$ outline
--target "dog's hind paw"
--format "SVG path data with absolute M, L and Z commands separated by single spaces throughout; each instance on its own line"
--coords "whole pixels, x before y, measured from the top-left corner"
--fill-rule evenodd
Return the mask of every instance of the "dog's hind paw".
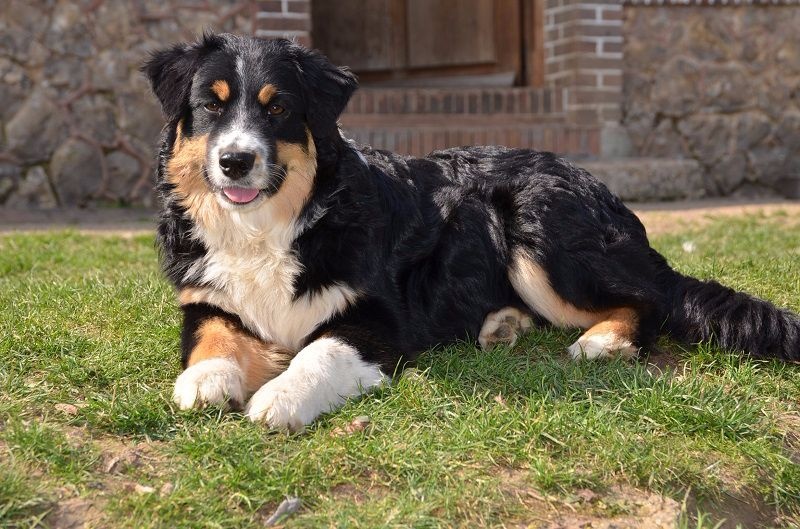
M 194 408 L 202 408 L 209 404 L 228 404 L 234 407 L 240 406 L 244 403 L 243 372 L 235 361 L 225 358 L 211 358 L 194 364 L 181 373 L 176 380 L 173 395 L 173 401 L 183 410 Z
M 484 351 L 492 349 L 495 346 L 502 343 L 512 347 L 515 344 L 519 336 L 529 330 L 532 325 L 532 321 L 530 317 L 515 307 L 506 307 L 498 311 L 488 314 L 480 331 L 478 340 L 481 347 Z

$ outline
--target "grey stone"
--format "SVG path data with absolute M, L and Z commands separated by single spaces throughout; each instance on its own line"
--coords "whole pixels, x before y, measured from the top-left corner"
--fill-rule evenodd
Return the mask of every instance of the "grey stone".
M 55 148 L 67 135 L 66 123 L 60 111 L 54 103 L 55 93 L 45 88 L 36 88 L 12 118 L 5 125 L 7 148 L 12 154 L 26 162 L 33 163 L 44 161 L 50 158 Z
M 145 80 L 137 80 L 139 91 L 126 91 L 116 95 L 119 109 L 119 125 L 121 129 L 130 135 L 145 141 L 149 144 L 158 138 L 163 122 L 163 118 L 157 102 L 147 91 Z
M 735 118 L 711 114 L 696 114 L 680 121 L 678 125 L 678 129 L 697 158 L 703 165 L 710 165 L 714 164 L 730 151 L 730 144 L 735 124 Z
M 82 85 L 86 76 L 87 63 L 85 59 L 73 56 L 62 56 L 51 53 L 45 61 L 43 71 L 44 76 L 50 86 L 56 87 L 61 90 L 68 89 L 77 89 Z
M 108 190 L 112 195 L 123 199 L 127 199 L 134 185 L 142 172 L 138 161 L 129 155 L 121 151 L 114 151 L 106 156 L 106 164 L 109 175 Z
M 115 108 L 108 100 L 105 96 L 98 95 L 87 96 L 80 99 L 72 104 L 72 115 L 76 122 L 77 128 L 84 134 L 95 140 L 105 144 L 111 143 L 115 140 L 117 132 L 117 127 L 114 114 Z
M 706 195 L 702 166 L 693 160 L 671 160 L 652 158 L 632 158 L 591 162 L 585 162 L 580 165 L 606 184 L 610 189 L 624 200 L 643 201 L 687 199 L 699 198 Z
M 718 163 L 709 168 L 708 175 L 715 183 L 715 189 L 710 189 L 711 194 L 720 194 L 725 195 L 729 194 L 742 185 L 749 173 L 748 162 L 743 152 L 736 152 L 731 155 L 723 157 Z
M 697 89 L 701 81 L 702 70 L 699 64 L 690 58 L 680 56 L 669 61 L 656 73 L 652 90 L 652 106 L 659 112 L 671 116 L 683 116 L 697 111 L 701 106 L 701 100 L 697 96 Z
M 0 163 L 0 204 L 3 204 L 7 198 L 16 188 L 21 175 L 21 169 L 16 165 L 8 163 Z
M 629 134 L 626 128 L 618 124 L 606 124 L 601 130 L 600 134 L 601 156 L 604 158 L 616 158 L 628 156 L 633 152 L 633 148 Z
M 796 174 L 795 176 L 788 176 L 778 180 L 776 183 L 775 188 L 783 197 L 791 199 L 800 199 L 800 174 Z
M 76 205 L 81 206 L 87 204 L 100 185 L 102 175 L 100 154 L 96 148 L 82 141 L 74 139 L 70 139 L 58 147 L 53 155 L 50 167 L 53 186 L 62 205 L 72 206 Z
M 0 57 L 0 103 L 0 121 L 8 120 L 17 112 L 32 87 L 32 82 L 23 68 L 6 58 Z
M 124 56 L 124 53 L 114 49 L 108 49 L 99 53 L 94 59 L 89 66 L 91 73 L 93 86 L 99 90 L 117 90 L 125 85 L 129 75 L 129 64 L 136 61 Z
M 771 145 L 767 144 L 751 150 L 746 153 L 752 170 L 749 180 L 763 183 L 769 186 L 774 186 L 777 181 L 789 175 L 784 172 L 786 170 L 785 163 L 787 154 L 785 149 L 778 145 Z
M 664 118 L 654 130 L 648 131 L 646 138 L 646 142 L 641 149 L 642 154 L 653 157 L 682 158 L 688 155 L 684 140 L 676 130 L 671 118 Z
M 753 94 L 757 93 L 752 88 L 750 79 L 742 67 L 725 65 L 721 66 L 712 65 L 704 67 L 698 89 L 704 108 L 708 111 L 718 111 L 724 113 L 730 113 L 744 109 L 754 102 Z
M 27 171 L 23 179 L 21 180 L 17 189 L 7 200 L 7 205 L 14 208 L 25 207 L 35 207 L 41 209 L 52 209 L 57 207 L 58 203 L 51 187 L 44 168 L 40 166 L 34 166 Z
M 51 22 L 44 38 L 44 46 L 57 53 L 73 55 L 84 58 L 89 57 L 93 51 L 91 33 L 85 23 L 86 18 L 78 4 L 73 2 L 59 1 L 56 6 L 51 17 Z
M 736 146 L 738 150 L 745 151 L 757 145 L 765 139 L 770 132 L 772 128 L 770 121 L 767 117 L 762 114 L 755 112 L 748 112 L 740 115 L 737 123 Z
M 800 150 L 800 111 L 786 112 L 782 117 L 775 132 L 776 137 L 787 150 L 792 151 Z

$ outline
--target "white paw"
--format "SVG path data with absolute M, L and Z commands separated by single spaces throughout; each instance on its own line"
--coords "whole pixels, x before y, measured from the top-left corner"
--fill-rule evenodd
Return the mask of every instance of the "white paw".
M 295 432 L 302 431 L 304 427 L 312 422 L 318 414 L 330 409 L 319 409 L 322 407 L 312 399 L 308 399 L 296 385 L 289 384 L 279 376 L 263 385 L 251 398 L 246 407 L 245 414 L 252 422 L 265 422 L 270 428 Z
M 568 352 L 573 360 L 609 358 L 615 356 L 621 356 L 625 358 L 633 358 L 639 350 L 629 340 L 620 337 L 613 333 L 604 333 L 581 336 L 575 343 L 568 347 Z
M 531 328 L 532 324 L 531 318 L 514 307 L 507 307 L 496 312 L 491 313 L 487 316 L 479 333 L 478 341 L 483 351 L 492 349 L 496 345 L 502 343 L 512 347 L 516 342 L 519 336 L 523 334 Z
M 364 362 L 354 348 L 334 338 L 321 338 L 308 345 L 293 358 L 288 369 L 277 377 L 263 385 L 252 397 L 248 403 L 245 412 L 249 420 L 267 423 L 269 427 L 282 430 L 299 431 L 312 422 L 321 414 L 337 409 L 350 397 L 357 396 L 381 384 L 386 378 L 376 365 Z
M 233 360 L 222 358 L 214 358 L 201 361 L 182 372 L 176 380 L 173 395 L 173 401 L 183 410 L 194 408 L 202 408 L 209 404 L 219 404 L 230 403 L 234 405 L 240 405 L 244 402 L 243 373 L 238 364 Z

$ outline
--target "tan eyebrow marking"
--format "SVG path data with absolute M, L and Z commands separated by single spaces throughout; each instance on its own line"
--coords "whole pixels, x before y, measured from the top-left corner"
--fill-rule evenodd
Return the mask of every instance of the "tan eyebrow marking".
M 258 100 L 262 105 L 266 105 L 269 101 L 277 92 L 276 87 L 270 84 L 265 84 L 258 93 Z
M 216 80 L 211 86 L 211 90 L 215 93 L 220 100 L 224 102 L 227 101 L 230 95 L 230 88 L 227 82 L 223 80 Z

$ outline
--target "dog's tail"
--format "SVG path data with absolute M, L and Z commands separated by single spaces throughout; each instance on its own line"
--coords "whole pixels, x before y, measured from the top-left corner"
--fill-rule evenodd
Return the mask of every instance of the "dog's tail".
M 686 343 L 710 341 L 726 349 L 764 358 L 776 358 L 789 361 L 800 361 L 800 316 L 788 310 L 779 308 L 771 303 L 724 286 L 715 281 L 702 281 L 671 270 L 668 279 L 671 302 L 666 328 L 671 337 Z

